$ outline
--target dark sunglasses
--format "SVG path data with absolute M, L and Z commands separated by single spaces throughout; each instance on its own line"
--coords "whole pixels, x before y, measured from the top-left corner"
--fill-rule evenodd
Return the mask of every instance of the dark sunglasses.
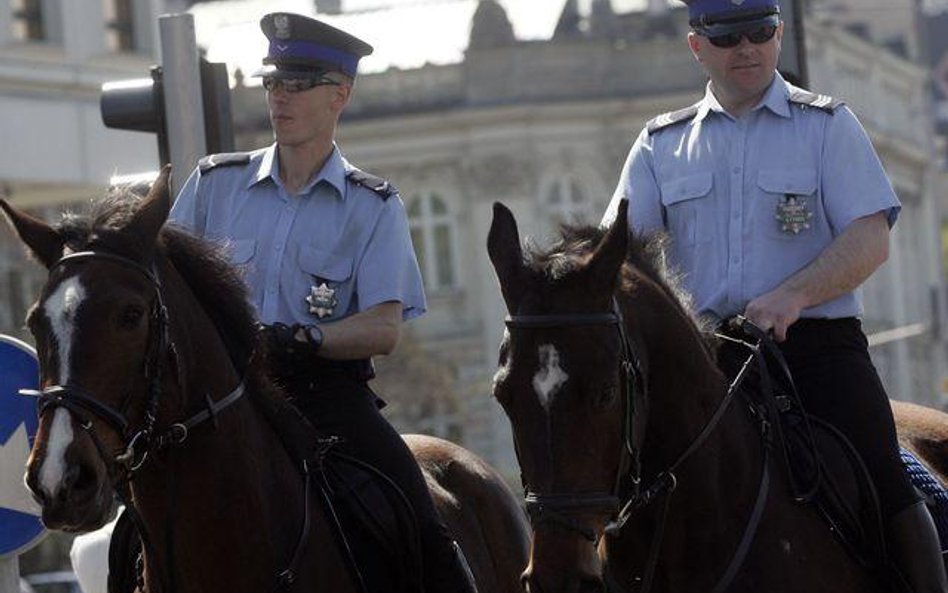
M 707 39 L 713 46 L 720 48 L 732 48 L 738 46 L 741 42 L 742 37 L 746 37 L 752 44 L 762 44 L 767 42 L 773 38 L 777 29 L 777 25 L 764 25 L 757 28 L 735 32 L 717 36 L 708 36 Z
M 337 85 L 341 85 L 342 83 L 323 76 L 308 78 L 290 78 L 286 79 L 269 76 L 262 77 L 262 85 L 269 93 L 281 88 L 289 93 L 296 93 L 309 90 L 318 86 Z

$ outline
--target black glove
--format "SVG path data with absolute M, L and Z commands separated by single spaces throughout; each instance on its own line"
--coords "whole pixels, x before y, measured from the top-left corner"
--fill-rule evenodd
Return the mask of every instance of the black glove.
M 303 369 L 311 362 L 315 352 L 308 342 L 297 340 L 297 335 L 305 336 L 305 332 L 299 332 L 302 328 L 301 324 L 288 325 L 278 322 L 271 325 L 262 325 L 263 342 L 266 346 L 271 375 L 278 378 L 287 379 L 293 377 Z

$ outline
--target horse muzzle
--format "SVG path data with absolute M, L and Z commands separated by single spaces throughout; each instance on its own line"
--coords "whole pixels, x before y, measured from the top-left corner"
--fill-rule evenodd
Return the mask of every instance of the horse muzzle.
M 579 573 L 561 573 L 544 575 L 533 571 L 531 566 L 521 575 L 521 582 L 525 593 L 605 593 L 606 589 L 603 580 L 597 576 Z
M 113 506 L 112 490 L 103 464 L 96 458 L 78 454 L 68 449 L 59 454 L 59 459 L 53 460 L 43 450 L 38 456 L 35 451 L 27 466 L 25 484 L 42 509 L 42 521 L 46 527 L 69 532 L 83 532 L 101 527 L 109 519 Z

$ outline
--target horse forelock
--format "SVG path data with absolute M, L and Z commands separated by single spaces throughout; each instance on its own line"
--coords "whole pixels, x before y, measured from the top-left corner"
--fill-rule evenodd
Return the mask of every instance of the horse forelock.
M 129 223 L 141 202 L 141 198 L 126 188 L 114 188 L 104 198 L 92 201 L 84 212 L 74 211 L 66 212 L 57 227 L 67 249 L 74 252 L 90 249 L 101 249 L 120 254 L 140 262 L 150 247 L 142 242 L 143 238 L 122 230 Z
M 671 302 L 678 306 L 693 323 L 703 342 L 713 350 L 713 323 L 695 314 L 692 298 L 682 284 L 683 277 L 667 260 L 668 235 L 662 232 L 643 234 L 632 232 L 628 242 L 626 259 L 620 271 L 618 289 L 628 294 L 632 291 L 638 277 L 644 277 L 653 282 L 664 292 Z M 559 228 L 558 239 L 548 248 L 544 249 L 529 243 L 524 250 L 525 265 L 536 281 L 547 289 L 552 285 L 564 286 L 574 277 L 582 283 L 579 274 L 589 262 L 593 251 L 606 235 L 609 229 L 588 225 L 561 224 Z

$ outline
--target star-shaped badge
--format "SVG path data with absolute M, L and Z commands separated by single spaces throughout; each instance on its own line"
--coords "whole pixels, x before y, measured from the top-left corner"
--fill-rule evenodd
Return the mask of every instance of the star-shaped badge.
M 335 290 L 331 288 L 324 282 L 316 286 L 311 286 L 310 294 L 305 299 L 309 306 L 309 312 L 315 315 L 321 319 L 332 315 L 338 302 L 335 296 Z

